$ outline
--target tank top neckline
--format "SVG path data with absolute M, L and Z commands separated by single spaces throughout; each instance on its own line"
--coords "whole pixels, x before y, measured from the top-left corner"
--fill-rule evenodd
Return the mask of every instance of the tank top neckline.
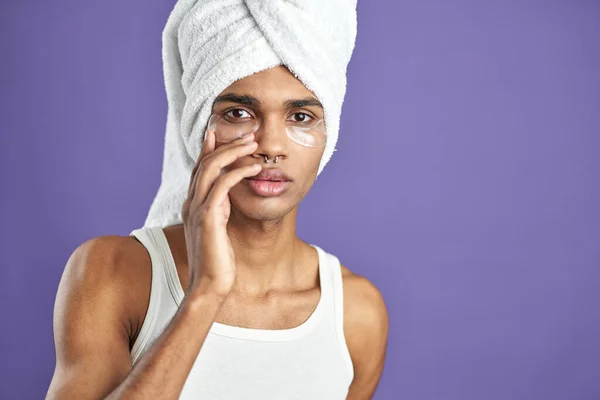
M 318 302 L 314 310 L 304 322 L 295 327 L 284 329 L 278 329 L 274 330 L 242 327 L 224 324 L 214 321 L 209 333 L 232 338 L 259 341 L 286 341 L 296 339 L 307 334 L 315 328 L 322 317 L 327 300 L 330 295 L 330 283 L 326 272 L 327 264 L 326 254 L 318 245 L 310 244 L 318 252 L 318 260 L 320 295 Z M 179 307 L 185 295 L 177 271 L 176 265 L 165 234 L 162 228 L 159 227 L 149 228 L 157 233 L 160 251 L 162 255 L 166 273 L 168 286 L 175 303 Z

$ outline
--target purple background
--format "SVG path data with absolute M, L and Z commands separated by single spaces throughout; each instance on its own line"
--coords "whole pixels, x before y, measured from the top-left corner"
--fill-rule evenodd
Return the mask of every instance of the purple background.
M 390 311 L 390 335 L 386 367 L 375 399 L 447 400 L 600 399 L 600 113 L 600 2 L 592 0 L 534 1 L 377 1 L 359 0 L 359 34 L 348 74 L 348 90 L 342 117 L 339 148 L 300 208 L 299 235 L 337 255 L 351 269 L 370 278 L 382 291 Z M 0 399 L 40 399 L 46 392 L 54 367 L 52 312 L 57 286 L 67 258 L 78 244 L 97 235 L 125 234 L 142 225 L 159 183 L 166 115 L 160 48 L 161 30 L 175 1 L 115 0 L 88 2 L 78 0 L 32 1 L 3 0 L 0 7 L 1 58 L 0 163 L 0 303 L 2 307 L 0 338 Z

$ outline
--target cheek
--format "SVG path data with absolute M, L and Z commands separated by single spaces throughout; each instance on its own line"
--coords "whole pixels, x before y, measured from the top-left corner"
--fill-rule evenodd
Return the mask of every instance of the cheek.
M 311 168 L 307 175 L 311 178 L 310 179 L 314 181 L 315 177 L 316 178 L 321 160 L 322 159 L 323 151 L 318 152 L 315 156 L 314 154 L 309 164 Z
M 301 160 L 298 165 L 301 165 L 304 170 L 310 174 L 313 170 L 318 170 L 319 165 L 324 151 L 324 147 L 318 149 L 310 148 L 304 148 L 300 151 L 293 155 L 295 160 Z

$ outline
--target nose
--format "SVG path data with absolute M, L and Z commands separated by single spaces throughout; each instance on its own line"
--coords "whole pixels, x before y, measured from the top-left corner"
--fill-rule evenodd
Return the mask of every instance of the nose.
M 260 125 L 258 129 L 255 133 L 255 141 L 259 144 L 254 156 L 262 158 L 266 157 L 270 160 L 272 160 L 277 156 L 280 161 L 287 158 L 288 150 L 289 140 L 285 131 L 285 122 L 272 118 L 265 118 Z

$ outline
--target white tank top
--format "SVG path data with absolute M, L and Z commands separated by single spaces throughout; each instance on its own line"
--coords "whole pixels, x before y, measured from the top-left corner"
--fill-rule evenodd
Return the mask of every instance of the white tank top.
M 353 375 L 353 367 L 343 332 L 343 300 L 341 268 L 338 258 L 311 244 L 318 252 L 321 295 L 316 308 L 305 322 L 294 328 L 278 330 L 254 329 L 232 326 L 214 322 L 185 382 L 180 399 L 223 400 L 294 400 L 345 400 Z M 151 258 L 152 266 L 152 280 L 149 304 L 143 325 L 131 351 L 133 366 L 169 323 L 176 312 L 184 296 L 170 248 L 161 227 L 145 227 L 131 232 L 146 248 Z

